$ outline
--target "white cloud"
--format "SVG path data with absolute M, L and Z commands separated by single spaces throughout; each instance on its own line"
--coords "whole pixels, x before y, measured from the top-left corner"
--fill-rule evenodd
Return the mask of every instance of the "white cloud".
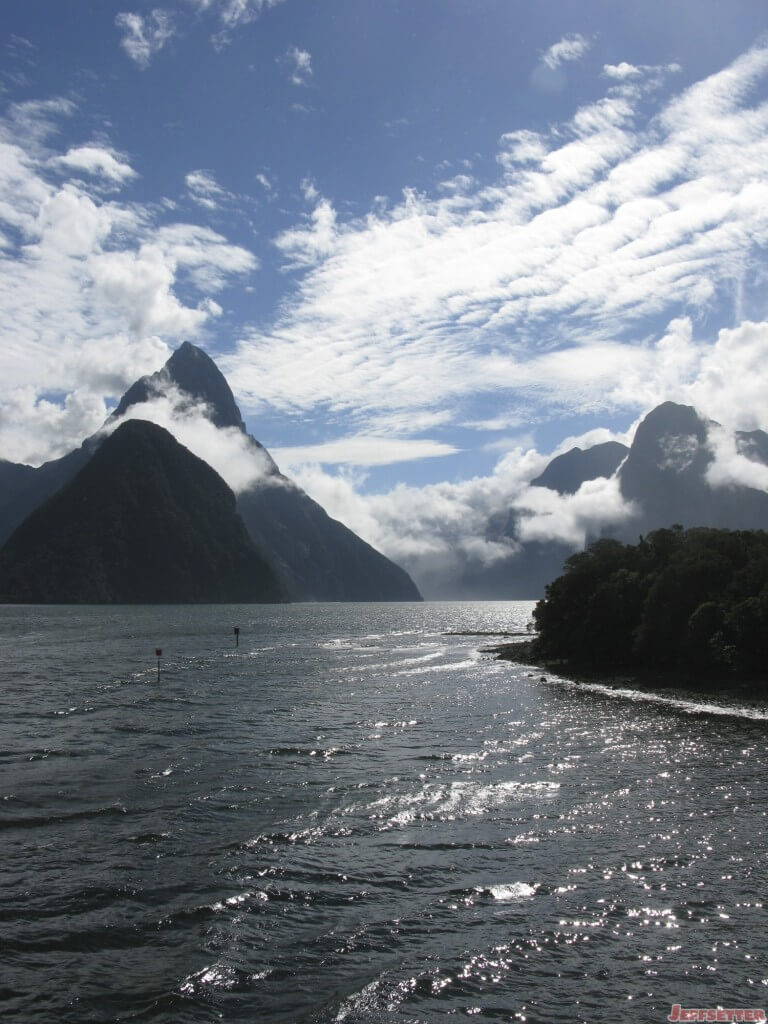
M 115 23 L 124 33 L 121 44 L 126 54 L 142 68 L 148 67 L 153 56 L 160 51 L 175 34 L 175 28 L 172 14 L 167 10 L 157 7 L 146 17 L 137 13 L 122 12 L 116 16 Z
M 236 427 L 220 428 L 213 424 L 203 403 L 190 405 L 184 393 L 173 387 L 165 385 L 162 393 L 151 397 L 149 401 L 130 407 L 126 414 L 118 420 L 110 421 L 107 428 L 110 433 L 128 419 L 148 420 L 166 429 L 183 445 L 210 465 L 237 494 L 274 473 L 274 463 L 264 449 L 254 444 L 249 437 Z
M 673 320 L 659 342 L 641 349 L 645 357 L 631 366 L 616 380 L 613 392 L 615 401 L 622 406 L 630 406 L 634 397 L 647 410 L 667 399 L 691 405 L 705 415 L 724 425 L 730 432 L 768 427 L 765 397 L 768 392 L 768 322 L 745 321 L 736 328 L 723 328 L 712 344 L 694 339 L 692 320 L 686 317 Z
M 62 404 L 41 397 L 33 386 L 29 385 L 6 392 L 0 400 L 0 437 L 2 441 L 2 458 L 37 465 L 51 458 L 63 455 L 73 448 L 71 438 L 78 438 L 78 443 L 98 429 L 108 413 L 103 398 L 87 389 L 77 389 L 69 393 Z M 34 429 L 30 437 L 29 426 L 33 422 Z
M 588 538 L 598 536 L 604 527 L 619 525 L 633 518 L 640 511 L 621 495 L 618 478 L 599 478 L 583 483 L 574 495 L 561 495 L 545 487 L 529 487 L 516 503 L 516 509 L 522 513 L 516 534 L 522 542 L 539 541 L 556 541 L 577 550 L 582 549 Z
M 219 186 L 211 172 L 203 170 L 196 170 L 188 173 L 185 177 L 185 183 L 191 198 L 197 203 L 207 209 L 213 210 L 218 209 L 222 201 L 232 196 Z
M 670 63 L 666 65 L 633 65 L 627 62 L 621 62 L 615 65 L 604 64 L 602 74 L 606 78 L 621 82 L 638 79 L 644 76 L 661 73 L 670 74 L 679 73 L 682 69 L 678 63 Z
M 641 76 L 642 72 L 640 68 L 626 62 L 622 62 L 616 65 L 605 64 L 603 68 L 603 75 L 608 78 L 616 79 L 622 81 L 631 78 L 636 78 Z
M 713 488 L 726 487 L 747 487 L 768 491 L 768 467 L 759 462 L 750 459 L 737 449 L 736 440 L 733 433 L 718 426 L 710 426 L 708 433 L 708 445 L 714 457 L 707 471 L 707 481 Z
M 544 133 L 508 132 L 500 142 L 501 178 L 491 185 L 462 180 L 462 188 L 432 195 L 406 190 L 400 203 L 374 206 L 368 216 L 345 221 L 315 187 L 306 188 L 313 214 L 275 239 L 289 269 L 301 271 L 294 298 L 286 302 L 272 330 L 245 332 L 226 367 L 240 395 L 253 410 L 267 402 L 280 408 L 308 409 L 322 404 L 370 417 L 383 411 L 431 409 L 466 396 L 505 389 L 525 406 L 532 397 L 556 411 L 641 410 L 668 388 L 692 386 L 696 346 L 643 342 L 649 318 L 695 321 L 732 291 L 732 283 L 762 264 L 761 249 L 768 244 L 768 105 L 752 102 L 756 84 L 768 78 L 768 47 L 758 46 L 723 70 L 666 102 L 641 82 L 610 89 L 608 95 L 577 110 L 569 122 Z
M 290 46 L 286 52 L 282 60 L 288 69 L 292 84 L 299 86 L 306 86 L 313 73 L 311 59 L 311 55 L 308 51 L 300 49 L 295 46 Z
M 284 0 L 188 0 L 196 7 L 199 12 L 215 11 L 223 25 L 228 28 L 233 28 L 253 21 L 259 17 L 264 10 L 278 5 Z
M 75 170 L 81 170 L 89 174 L 101 176 L 114 184 L 121 184 L 136 177 L 136 172 L 126 161 L 113 151 L 102 146 L 88 145 L 70 148 L 65 155 L 53 159 L 53 163 L 64 168 Z
M 542 56 L 542 62 L 549 68 L 554 70 L 564 63 L 578 61 L 584 56 L 591 46 L 591 41 L 579 33 L 574 33 L 564 37 L 548 49 Z
M 451 445 L 427 439 L 401 439 L 383 436 L 351 436 L 319 444 L 274 449 L 275 458 L 283 468 L 299 466 L 309 463 L 327 465 L 378 466 L 445 456 L 457 453 L 459 449 Z
M 266 10 L 284 2 L 284 0 L 189 0 L 190 4 L 201 14 L 211 13 L 216 15 L 220 28 L 211 38 L 215 48 L 220 49 L 230 42 L 233 31 L 255 21 Z
M 167 260 L 161 248 L 154 244 L 148 244 L 135 251 L 107 252 L 97 254 L 91 258 L 91 277 L 95 299 L 116 309 L 125 317 L 130 335 L 137 338 L 158 334 L 177 338 L 197 334 L 207 316 L 205 310 L 189 308 L 179 301 L 172 290 L 175 278 L 175 268 L 172 261 Z
M 319 262 L 333 253 L 337 237 L 337 215 L 330 201 L 320 196 L 312 183 L 305 183 L 304 193 L 308 201 L 318 200 L 308 219 L 308 223 L 285 231 L 275 238 L 274 243 L 289 260 L 287 267 L 293 269 L 310 266 Z
M 548 153 L 549 148 L 542 136 L 530 130 L 520 130 L 506 133 L 500 139 L 501 149 L 496 159 L 509 171 L 515 169 L 517 165 L 530 163 L 540 165 Z
M 260 263 L 249 250 L 231 243 L 223 236 L 210 228 L 184 223 L 174 223 L 157 228 L 152 235 L 152 241 L 160 247 L 164 255 L 180 273 L 186 274 L 199 291 L 219 291 L 232 280 L 251 273 L 258 269 Z
M 71 449 L 101 425 L 106 398 L 116 398 L 138 375 L 155 369 L 169 354 L 169 342 L 196 336 L 223 310 L 213 298 L 224 286 L 259 266 L 253 255 L 212 230 L 189 224 L 157 224 L 158 210 L 103 196 L 105 179 L 114 193 L 130 177 L 125 162 L 106 147 L 70 146 L 63 154 L 49 148 L 58 116 L 71 114 L 71 105 L 55 102 L 13 107 L 8 118 L 0 121 L 0 227 L 6 244 L 0 248 L 0 339 L 4 368 L 0 446 L 3 457 L 36 462 Z M 83 169 L 94 173 L 80 181 Z M 62 181 L 67 172 L 76 177 Z
M 486 568 L 510 559 L 509 572 L 515 572 L 515 560 L 524 542 L 553 541 L 578 551 L 588 537 L 597 536 L 604 527 L 624 523 L 638 511 L 621 497 L 617 480 L 598 479 L 584 484 L 575 495 L 560 495 L 546 488 L 529 486 L 529 481 L 541 473 L 551 457 L 518 448 L 501 458 L 492 473 L 456 483 L 446 482 L 420 487 L 398 486 L 384 494 L 361 494 L 366 479 L 347 470 L 332 475 L 314 464 L 295 468 L 294 479 L 333 515 L 410 572 L 419 584 L 434 592 L 454 583 L 466 569 Z

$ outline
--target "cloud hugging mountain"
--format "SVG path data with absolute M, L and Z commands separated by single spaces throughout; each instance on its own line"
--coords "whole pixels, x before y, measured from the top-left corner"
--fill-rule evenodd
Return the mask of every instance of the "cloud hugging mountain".
M 7 601 L 72 602 L 264 601 L 291 600 L 360 601 L 420 600 L 419 591 L 405 572 L 334 519 L 283 474 L 260 443 L 248 435 L 229 386 L 211 359 L 200 349 L 185 342 L 159 372 L 133 383 L 101 430 L 72 453 L 36 468 L 0 461 L 0 544 L 0 598 Z
M 688 406 L 667 402 L 653 409 L 638 425 L 630 446 L 611 441 L 571 449 L 548 461 L 511 453 L 494 476 L 368 497 L 364 506 L 340 487 L 330 497 L 335 518 L 279 470 L 269 452 L 248 433 L 229 385 L 210 357 L 200 348 L 185 342 L 156 373 L 138 379 L 125 393 L 100 432 L 63 457 L 36 468 L 0 460 L 0 592 L 6 600 L 180 600 L 317 600 L 324 601 L 419 600 L 421 591 L 432 598 L 537 599 L 571 553 L 601 535 L 634 541 L 639 535 L 672 524 L 752 529 L 768 526 L 768 434 L 761 430 L 729 433 Z M 252 570 L 250 591 L 222 554 L 226 535 Z M 147 567 L 130 586 L 119 567 L 133 564 Z M 203 506 L 219 487 L 221 491 L 218 518 Z M 179 544 L 161 540 L 170 521 L 178 524 Z M 196 487 L 178 487 L 178 480 L 198 476 Z M 150 509 L 157 518 L 152 529 L 142 518 Z

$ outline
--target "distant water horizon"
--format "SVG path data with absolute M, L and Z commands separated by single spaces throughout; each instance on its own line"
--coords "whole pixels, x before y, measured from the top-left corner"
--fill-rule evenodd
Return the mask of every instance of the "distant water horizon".
M 535 602 L 432 602 L 352 605 L 0 606 L 0 821 L 3 906 L 0 915 L 0 1016 L 16 1022 L 168 1022 L 436 1023 L 446 1018 L 546 1022 L 664 1021 L 673 1006 L 767 1006 L 768 974 L 764 957 L 768 711 L 757 706 L 578 684 L 482 653 L 491 633 L 524 633 Z

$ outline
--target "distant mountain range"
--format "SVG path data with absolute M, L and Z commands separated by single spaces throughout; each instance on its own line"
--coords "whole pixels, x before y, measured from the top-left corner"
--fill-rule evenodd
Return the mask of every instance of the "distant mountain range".
M 633 503 L 635 514 L 605 526 L 587 540 L 606 535 L 631 543 L 652 530 L 677 524 L 687 527 L 702 526 L 736 529 L 768 529 L 768 493 L 762 489 L 734 483 L 716 486 L 707 477 L 714 464 L 713 433 L 720 425 L 700 417 L 692 407 L 666 402 L 649 412 L 637 428 L 631 448 L 613 441 L 586 449 L 575 448 L 553 459 L 531 485 L 548 488 L 562 496 L 575 495 L 586 482 L 615 477 L 624 500 Z M 564 561 L 574 551 L 571 546 L 560 542 L 536 540 L 519 543 L 516 552 L 489 565 L 467 565 L 451 583 L 449 592 L 431 591 L 428 596 L 473 599 L 530 599 L 542 597 L 545 585 L 561 573 Z M 761 430 L 738 432 L 730 438 L 734 452 L 752 462 L 768 467 L 768 434 Z M 522 514 L 513 508 L 508 514 L 494 517 L 486 525 L 485 540 L 515 542 L 519 537 Z
M 18 602 L 311 601 L 377 601 L 420 600 L 420 593 L 408 574 L 337 521 L 280 472 L 262 445 L 248 434 L 227 382 L 207 353 L 185 342 L 158 373 L 140 379 L 126 392 L 102 431 L 67 455 L 36 468 L 0 460 L 0 600 Z M 231 428 L 242 434 L 245 453 L 258 458 L 260 477 L 236 498 L 218 474 L 157 425 L 136 419 L 126 421 L 109 434 L 109 427 L 129 411 L 140 412 L 142 404 L 172 393 L 180 410 L 204 407 L 208 420 L 221 431 Z
M 0 460 L 0 600 L 8 602 L 325 601 L 379 601 L 420 600 L 419 590 L 406 572 L 333 518 L 282 473 L 264 447 L 248 434 L 228 383 L 205 351 L 185 342 L 158 372 L 134 382 L 100 431 L 65 456 L 36 468 Z M 552 460 L 530 486 L 554 491 L 561 501 L 577 500 L 584 484 L 614 479 L 614 494 L 625 502 L 625 516 L 605 517 L 596 533 L 635 543 L 639 535 L 674 524 L 742 529 L 768 528 L 768 494 L 761 484 L 747 485 L 768 467 L 768 434 L 761 430 L 725 436 L 717 424 L 700 417 L 693 408 L 668 402 L 652 410 L 639 425 L 630 447 L 614 442 L 573 449 Z M 489 564 L 466 563 L 448 582 L 430 588 L 431 598 L 523 599 L 540 597 L 574 548 L 556 540 L 521 541 L 527 512 L 521 505 L 488 519 L 483 539 L 510 549 L 510 555 Z M 216 439 L 237 439 L 237 457 L 259 468 L 236 497 L 210 465 L 195 457 L 162 428 L 139 418 L 156 400 L 168 400 L 176 419 L 204 415 Z M 731 453 L 737 472 L 723 476 L 715 451 Z
M 531 481 L 532 485 L 549 488 L 561 494 L 575 494 L 584 482 L 599 478 L 612 476 L 629 453 L 629 449 L 624 445 L 617 442 L 607 442 L 585 450 L 576 447 L 552 460 L 540 476 Z

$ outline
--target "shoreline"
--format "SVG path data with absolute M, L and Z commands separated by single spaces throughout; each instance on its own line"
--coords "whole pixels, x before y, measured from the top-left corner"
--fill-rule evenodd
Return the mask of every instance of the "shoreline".
M 692 696 L 718 699 L 748 701 L 763 709 L 768 707 L 768 681 L 764 678 L 752 676 L 735 676 L 727 680 L 727 684 L 718 683 L 718 679 L 686 674 L 678 670 L 663 671 L 655 670 L 592 670 L 574 666 L 566 660 L 544 661 L 533 656 L 533 641 L 520 641 L 481 648 L 481 653 L 495 654 L 497 659 L 528 667 L 539 673 L 561 677 L 571 682 L 598 684 L 614 690 L 628 689 L 664 696 Z

